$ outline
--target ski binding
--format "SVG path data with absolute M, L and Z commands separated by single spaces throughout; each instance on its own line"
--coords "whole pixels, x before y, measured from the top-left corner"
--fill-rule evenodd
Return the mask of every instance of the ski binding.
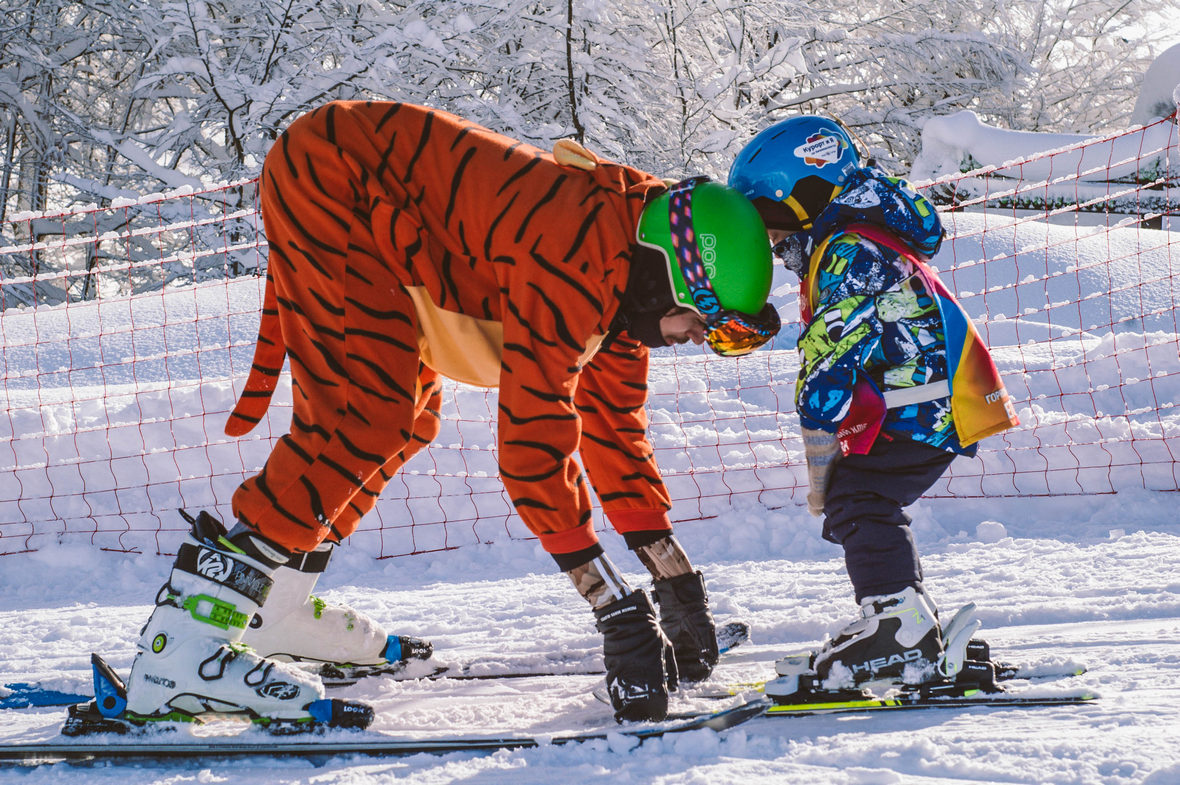
M 943 627 L 943 654 L 936 665 L 935 680 L 913 685 L 890 679 L 870 681 L 856 688 L 826 687 L 820 680 L 813 667 L 816 654 L 809 652 L 789 656 L 775 663 L 777 678 L 765 683 L 762 690 L 773 703 L 766 711 L 767 716 L 803 716 L 811 714 L 887 709 L 949 707 L 1002 704 L 1027 706 L 1068 704 L 1092 700 L 1098 696 L 1087 691 L 1053 696 L 1033 697 L 1005 691 L 997 682 L 1021 677 L 1020 667 L 993 662 L 988 642 L 973 637 L 982 624 L 975 616 L 975 603 L 967 603 Z M 1078 675 L 1086 670 L 1078 668 L 1065 675 Z
M 368 727 L 374 717 L 374 710 L 365 703 L 335 699 L 319 699 L 308 704 L 306 717 L 278 718 L 262 716 L 248 710 L 237 709 L 228 711 L 213 710 L 197 713 L 179 709 L 148 715 L 141 715 L 127 710 L 126 685 L 120 676 L 97 654 L 91 655 L 95 697 L 91 702 L 71 705 L 61 733 L 66 736 L 79 736 L 110 733 L 125 735 L 175 729 L 174 723 L 204 723 L 227 720 L 257 727 L 275 735 L 288 735 L 334 729 L 362 729 Z

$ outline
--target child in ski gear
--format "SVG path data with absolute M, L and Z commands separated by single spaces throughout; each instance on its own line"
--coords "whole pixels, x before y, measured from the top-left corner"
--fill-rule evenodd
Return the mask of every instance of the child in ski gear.
M 822 679 L 839 672 L 857 683 L 876 678 L 931 673 L 943 658 L 943 643 L 934 605 L 925 593 L 918 553 L 904 511 L 934 484 L 957 455 L 974 456 L 978 440 L 1018 424 L 1012 404 L 984 344 L 964 312 L 927 263 L 938 250 L 944 233 L 934 207 L 904 182 L 871 165 L 863 165 L 848 132 L 829 117 L 801 116 L 778 122 L 756 135 L 739 153 L 730 170 L 729 184 L 753 200 L 767 226 L 776 256 L 801 279 L 800 309 L 805 328 L 799 340 L 801 363 L 795 396 L 809 474 L 808 510 L 824 517 L 823 537 L 841 545 L 861 616 L 821 650 L 811 663 Z
M 242 436 L 263 418 L 285 357 L 290 359 L 294 401 L 291 430 L 278 441 L 261 472 L 243 483 L 232 498 L 237 524 L 227 533 L 208 515 L 198 520 L 142 640 L 129 685 L 129 710 L 143 714 L 166 712 L 193 691 L 208 703 L 268 714 L 297 711 L 323 688 L 260 654 L 353 663 L 353 653 L 321 637 L 303 609 L 324 549 L 350 536 L 393 475 L 440 432 L 441 377 L 499 389 L 498 455 L 502 480 L 522 519 L 590 604 L 602 633 L 610 692 L 617 719 L 662 719 L 677 678 L 704 679 L 718 659 L 715 633 L 703 580 L 671 532 L 670 500 L 646 436 L 648 347 L 693 341 L 723 354 L 743 354 L 766 342 L 778 329 L 777 312 L 767 303 L 773 265 L 761 220 L 750 202 L 730 188 L 698 177 L 671 186 L 644 172 L 599 158 L 573 142 L 560 142 L 552 155 L 442 111 L 402 103 L 332 102 L 296 120 L 267 155 L 259 187 L 270 260 L 255 362 L 226 431 Z M 630 587 L 604 553 L 592 525 L 589 483 L 593 483 L 607 518 L 652 575 L 659 617 L 647 591 Z M 381 646 L 384 660 L 430 654 L 421 642 L 385 637 L 365 620 L 357 648 Z M 301 621 L 284 635 L 287 608 Z M 283 613 L 268 615 L 271 601 L 282 597 Z M 263 650 L 250 653 L 235 644 L 253 641 Z M 207 665 L 215 660 L 225 667 L 210 676 Z

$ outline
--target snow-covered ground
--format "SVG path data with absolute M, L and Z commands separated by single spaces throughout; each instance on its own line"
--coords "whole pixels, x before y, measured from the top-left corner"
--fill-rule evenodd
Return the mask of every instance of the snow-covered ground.
M 1180 549 L 1174 494 L 1142 493 L 1109 497 L 971 502 L 919 502 L 912 510 L 931 590 L 946 609 L 975 600 L 997 656 L 1028 664 L 1084 663 L 1090 672 L 1072 681 L 1097 690 L 1099 702 L 1069 708 L 943 710 L 866 716 L 759 719 L 720 735 L 702 730 L 633 748 L 622 740 L 481 755 L 456 754 L 395 759 L 339 758 L 322 763 L 268 760 L 77 768 L 58 765 L 31 771 L 0 770 L 0 783 L 44 783 L 378 783 L 405 777 L 419 783 L 505 783 L 541 785 L 565 781 L 628 783 L 1066 783 L 1170 785 L 1180 781 L 1180 577 L 1175 570 Z M 356 549 L 343 549 L 325 581 L 325 596 L 352 604 L 395 628 L 430 637 L 444 660 L 500 656 L 542 666 L 552 655 L 582 655 L 594 662 L 598 643 L 588 611 L 538 547 L 520 541 L 376 562 Z M 767 678 L 773 658 L 816 643 L 853 610 L 838 553 L 816 536 L 816 523 L 804 513 L 747 507 L 718 520 L 683 525 L 680 535 L 709 578 L 716 615 L 747 620 L 754 627 L 754 644 L 734 651 L 717 671 L 721 681 Z M 7 680 L 43 678 L 60 687 L 86 688 L 88 652 L 101 651 L 124 673 L 131 662 L 133 640 L 168 565 L 163 557 L 102 555 L 77 546 L 4 559 L 0 620 L 0 671 Z M 590 696 L 593 676 L 505 682 L 369 682 L 342 694 L 371 701 L 382 710 L 375 728 L 402 734 L 557 732 L 608 722 L 608 709 Z M 53 738 L 60 708 L 6 712 L 0 738 L 27 741 Z M 610 540 L 611 550 L 636 584 L 642 583 L 636 564 Z
M 0 784 L 283 783 L 366 785 L 403 779 L 417 783 L 665 783 L 993 783 L 1180 784 L 1180 499 L 1175 491 L 1149 491 L 1124 472 L 1114 477 L 1116 494 L 923 500 L 910 509 L 930 591 L 945 611 L 974 600 L 997 658 L 1036 666 L 1085 664 L 1090 670 L 1074 680 L 1031 686 L 1043 692 L 1085 686 L 1102 697 L 1084 706 L 1025 709 L 984 708 L 791 719 L 758 719 L 722 734 L 700 731 L 634 746 L 621 737 L 580 745 L 494 753 L 371 759 L 213 761 L 123 766 L 0 768 Z M 555 656 L 597 664 L 600 641 L 587 608 L 535 542 L 509 540 L 445 552 L 377 561 L 362 544 L 341 548 L 321 587 L 325 598 L 354 605 L 395 630 L 430 638 L 441 660 L 491 659 L 541 667 Z M 751 623 L 754 641 L 725 657 L 716 678 L 725 683 L 768 678 L 774 658 L 815 645 L 855 613 L 838 548 L 820 539 L 818 521 L 792 504 L 772 509 L 742 500 L 715 518 L 680 524 L 679 536 L 709 581 L 715 614 Z M 0 556 L 0 682 L 40 681 L 61 689 L 89 689 L 89 652 L 98 651 L 125 674 L 132 659 L 134 641 L 170 565 L 167 557 L 100 552 L 80 538 L 38 537 L 36 553 Z M 413 735 L 554 733 L 610 724 L 608 709 L 591 697 L 594 676 L 449 683 L 370 680 L 339 694 L 372 702 L 381 710 L 374 730 Z M 65 712 L 56 708 L 3 712 L 0 741 L 53 739 Z M 1029 328 L 1008 330 L 1003 322 L 989 324 L 989 337 L 1003 363 L 1063 362 L 1062 356 L 1038 358 Z M 1155 390 L 1160 401 L 1180 399 L 1180 375 L 1154 357 Z M 639 566 L 613 535 L 604 536 L 607 549 L 636 586 L 644 583 Z M 1024 418 L 1042 419 L 1035 388 L 1017 402 Z M 1117 346 L 1137 346 L 1134 322 L 1118 321 Z M 1176 436 L 1176 409 L 1152 425 Z M 1077 264 L 1078 245 L 1065 245 L 1076 256 L 1048 265 L 1061 271 Z M 1139 340 L 1160 346 L 1158 319 Z M 1089 380 L 1095 391 L 1121 382 L 1113 378 Z M 1081 336 L 1097 348 L 1110 336 Z M 1119 362 L 1087 366 L 1117 373 Z M 954 286 L 983 291 L 965 278 Z M 8 379 L 20 379 L 20 368 L 7 368 Z M 88 420 L 82 404 L 73 416 Z

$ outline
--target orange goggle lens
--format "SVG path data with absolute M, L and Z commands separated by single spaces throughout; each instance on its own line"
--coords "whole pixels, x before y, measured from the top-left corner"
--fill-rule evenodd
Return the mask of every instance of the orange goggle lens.
M 706 318 L 706 342 L 715 353 L 724 356 L 739 356 L 748 354 L 766 343 L 778 333 L 781 323 L 776 309 L 768 303 L 756 317 L 737 311 L 722 311 Z

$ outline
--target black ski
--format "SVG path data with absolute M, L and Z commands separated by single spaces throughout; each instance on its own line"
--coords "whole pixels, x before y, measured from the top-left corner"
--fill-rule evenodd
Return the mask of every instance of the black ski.
M 338 731 L 328 734 L 271 737 L 258 731 L 250 731 L 246 740 L 222 737 L 210 742 L 169 739 L 163 728 L 153 729 L 129 739 L 103 737 L 100 742 L 87 737 L 56 742 L 25 744 L 0 744 L 0 760 L 27 765 L 67 761 L 75 763 L 97 761 L 133 762 L 178 759 L 214 759 L 256 756 L 318 758 L 348 755 L 375 756 L 403 756 L 423 753 L 478 752 L 573 744 L 619 736 L 630 737 L 641 743 L 647 739 L 699 729 L 725 730 L 762 714 L 768 704 L 764 698 L 758 698 L 719 711 L 681 716 L 665 722 L 615 726 L 591 731 L 550 736 L 512 735 L 491 737 L 462 735 L 419 738 L 361 731 Z
M 801 717 L 815 715 L 857 713 L 880 711 L 986 707 L 1035 707 L 1083 704 L 1097 699 L 1097 695 L 1088 691 L 1080 690 L 1061 694 L 1047 695 L 1028 695 L 1020 693 L 978 691 L 959 696 L 925 694 L 920 691 L 905 691 L 885 697 L 812 694 L 804 700 L 788 703 L 777 703 L 766 707 L 765 714 L 769 717 Z
M 557 676 L 592 676 L 605 674 L 600 665 L 588 665 L 586 661 L 597 656 L 587 651 L 585 655 L 550 661 L 543 671 L 535 666 L 514 667 L 501 660 L 474 660 L 459 664 L 441 664 L 426 660 L 411 660 L 407 662 L 382 666 L 358 666 L 347 668 L 324 664 L 314 668 L 327 688 L 347 687 L 364 679 L 378 676 L 400 680 L 428 679 L 481 680 L 512 679 Z M 54 706 L 68 706 L 89 700 L 93 696 L 65 691 L 37 683 L 6 683 L 0 694 L 0 708 L 9 709 Z M 749 626 L 743 622 L 734 621 L 721 625 L 717 631 L 719 652 L 723 654 L 748 641 L 750 636 Z
M 328 688 L 351 685 L 364 678 L 381 675 L 397 679 L 493 680 L 561 676 L 600 676 L 606 674 L 600 665 L 587 666 L 587 660 L 597 656 L 591 653 L 585 655 L 552 661 L 542 670 L 530 666 L 514 668 L 496 660 L 477 660 L 455 665 L 439 665 L 426 661 L 413 661 L 403 664 L 385 666 L 342 668 L 332 665 L 322 665 L 316 671 Z M 750 640 L 750 630 L 748 624 L 738 621 L 732 621 L 717 627 L 718 650 L 722 655 Z
M 1003 662 L 995 662 L 995 682 L 1006 682 L 1020 680 L 1040 683 L 1073 678 L 1087 672 L 1086 667 L 1071 665 L 1059 668 L 1048 666 L 1037 666 L 1032 668 Z M 749 682 L 736 682 L 725 685 L 724 691 L 717 691 L 715 684 L 713 690 L 694 695 L 696 697 L 726 699 L 745 692 L 763 690 L 768 681 L 751 681 Z M 890 687 L 898 687 L 903 686 L 899 683 Z
M 1014 681 L 1026 681 L 1037 684 L 1076 677 L 1088 672 L 1086 667 L 1078 664 L 1026 666 L 991 660 L 993 661 L 969 661 L 965 664 L 967 671 L 964 683 L 954 688 L 958 690 L 981 689 L 985 691 L 1003 692 L 1002 684 Z M 751 691 L 762 692 L 770 681 L 731 682 L 718 691 L 716 684 L 708 685 L 694 697 L 717 699 L 728 699 L 740 694 Z M 907 688 L 902 682 L 880 682 L 872 686 L 872 690 L 878 693 Z M 812 680 L 810 694 L 821 695 L 826 692 L 817 687 Z M 831 696 L 847 696 L 844 692 L 828 691 Z M 948 680 L 940 684 L 956 685 L 956 680 Z
M 990 657 L 990 649 L 984 641 L 973 640 L 966 649 L 969 654 L 988 659 L 962 661 L 954 677 L 945 677 L 918 685 L 908 685 L 889 680 L 869 682 L 856 688 L 842 689 L 825 687 L 812 670 L 761 686 L 771 704 L 766 711 L 767 716 L 789 717 L 860 712 L 990 706 L 1025 707 L 1079 704 L 1097 699 L 1097 695 L 1086 689 L 1047 692 L 1042 689 L 1009 690 L 1001 682 L 1011 681 L 1020 670 L 1008 665 L 998 666 Z M 796 688 L 787 695 L 781 690 L 789 684 Z M 1076 670 L 1064 676 L 1076 675 Z

